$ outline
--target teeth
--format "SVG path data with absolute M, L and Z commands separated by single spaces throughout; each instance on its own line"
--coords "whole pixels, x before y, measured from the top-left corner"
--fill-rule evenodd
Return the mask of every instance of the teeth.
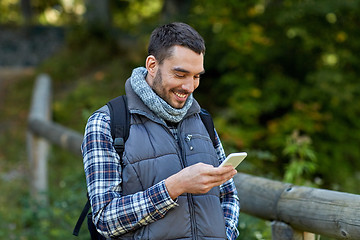
M 174 94 L 181 98 L 185 98 L 186 96 L 186 94 L 182 94 L 174 92 L 176 93 Z

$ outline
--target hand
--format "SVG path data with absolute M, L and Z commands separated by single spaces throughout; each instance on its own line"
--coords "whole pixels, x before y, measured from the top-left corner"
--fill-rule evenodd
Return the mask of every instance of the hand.
M 211 190 L 213 187 L 218 186 L 224 183 L 232 178 L 237 172 L 232 166 L 225 166 L 220 168 L 216 168 L 211 165 L 201 163 L 196 164 L 183 169 L 179 172 L 171 176 L 165 180 L 165 184 L 169 193 L 171 198 L 174 199 L 183 193 L 204 194 Z

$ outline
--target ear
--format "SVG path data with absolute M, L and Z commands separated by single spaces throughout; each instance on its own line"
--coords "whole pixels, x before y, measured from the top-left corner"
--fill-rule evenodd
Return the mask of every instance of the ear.
M 146 69 L 148 70 L 148 74 L 152 77 L 150 78 L 154 78 L 156 75 L 158 67 L 158 63 L 156 59 L 153 55 L 149 55 L 146 59 L 146 64 L 145 62 Z

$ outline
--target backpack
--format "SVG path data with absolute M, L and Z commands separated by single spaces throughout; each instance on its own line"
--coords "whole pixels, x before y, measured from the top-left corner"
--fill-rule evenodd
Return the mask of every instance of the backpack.
M 125 143 L 129 135 L 130 121 L 130 113 L 128 108 L 126 95 L 122 95 L 111 100 L 106 104 L 108 106 L 110 114 L 110 121 L 111 133 L 113 140 L 113 144 L 116 151 L 119 155 L 120 159 L 124 150 Z M 73 231 L 73 235 L 78 236 L 81 226 L 87 216 L 88 229 L 90 233 L 92 240 L 103 240 L 107 239 L 97 232 L 96 228 L 92 220 L 92 213 L 89 211 L 91 207 L 89 197 L 87 194 L 88 199 L 80 215 L 75 227 Z M 216 145 L 216 138 L 215 134 L 214 125 L 211 115 L 206 110 L 202 108 L 200 112 L 200 116 L 202 121 L 206 128 L 212 141 L 214 148 Z

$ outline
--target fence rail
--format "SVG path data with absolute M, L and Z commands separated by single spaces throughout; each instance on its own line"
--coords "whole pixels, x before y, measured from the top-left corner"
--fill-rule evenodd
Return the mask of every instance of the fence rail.
M 250 215 L 263 219 L 273 221 L 280 221 L 289 224 L 293 228 L 301 231 L 314 233 L 339 239 L 360 239 L 360 195 L 346 193 L 335 191 L 298 186 L 293 185 L 250 175 L 244 173 L 235 175 L 234 180 L 239 193 L 242 211 Z
M 240 199 L 241 207 L 241 211 L 245 213 L 265 220 L 272 221 L 272 240 L 302 240 L 315 239 L 314 235 L 307 232 L 309 232 L 338 239 L 360 239 L 360 195 L 307 187 L 295 186 L 290 184 L 249 175 L 242 173 L 238 173 L 234 178 Z M 40 75 L 37 79 L 33 96 L 31 110 L 28 122 L 28 129 L 29 133 L 32 137 L 28 138 L 30 143 L 28 147 L 34 147 L 34 139 L 41 139 L 57 145 L 69 151 L 80 155 L 80 145 L 82 141 L 83 135 L 51 121 L 49 112 L 47 110 L 51 93 L 51 79 L 46 75 Z M 33 154 L 34 151 L 30 151 L 29 157 L 36 167 L 43 166 L 34 171 L 33 177 L 35 174 L 41 175 L 40 171 L 46 171 L 46 163 L 40 164 L 34 158 L 46 159 L 46 151 L 42 151 L 45 155 Z M 41 179 L 35 178 L 35 182 L 46 181 L 46 174 L 43 174 Z M 46 183 L 40 186 L 36 191 L 46 191 Z

